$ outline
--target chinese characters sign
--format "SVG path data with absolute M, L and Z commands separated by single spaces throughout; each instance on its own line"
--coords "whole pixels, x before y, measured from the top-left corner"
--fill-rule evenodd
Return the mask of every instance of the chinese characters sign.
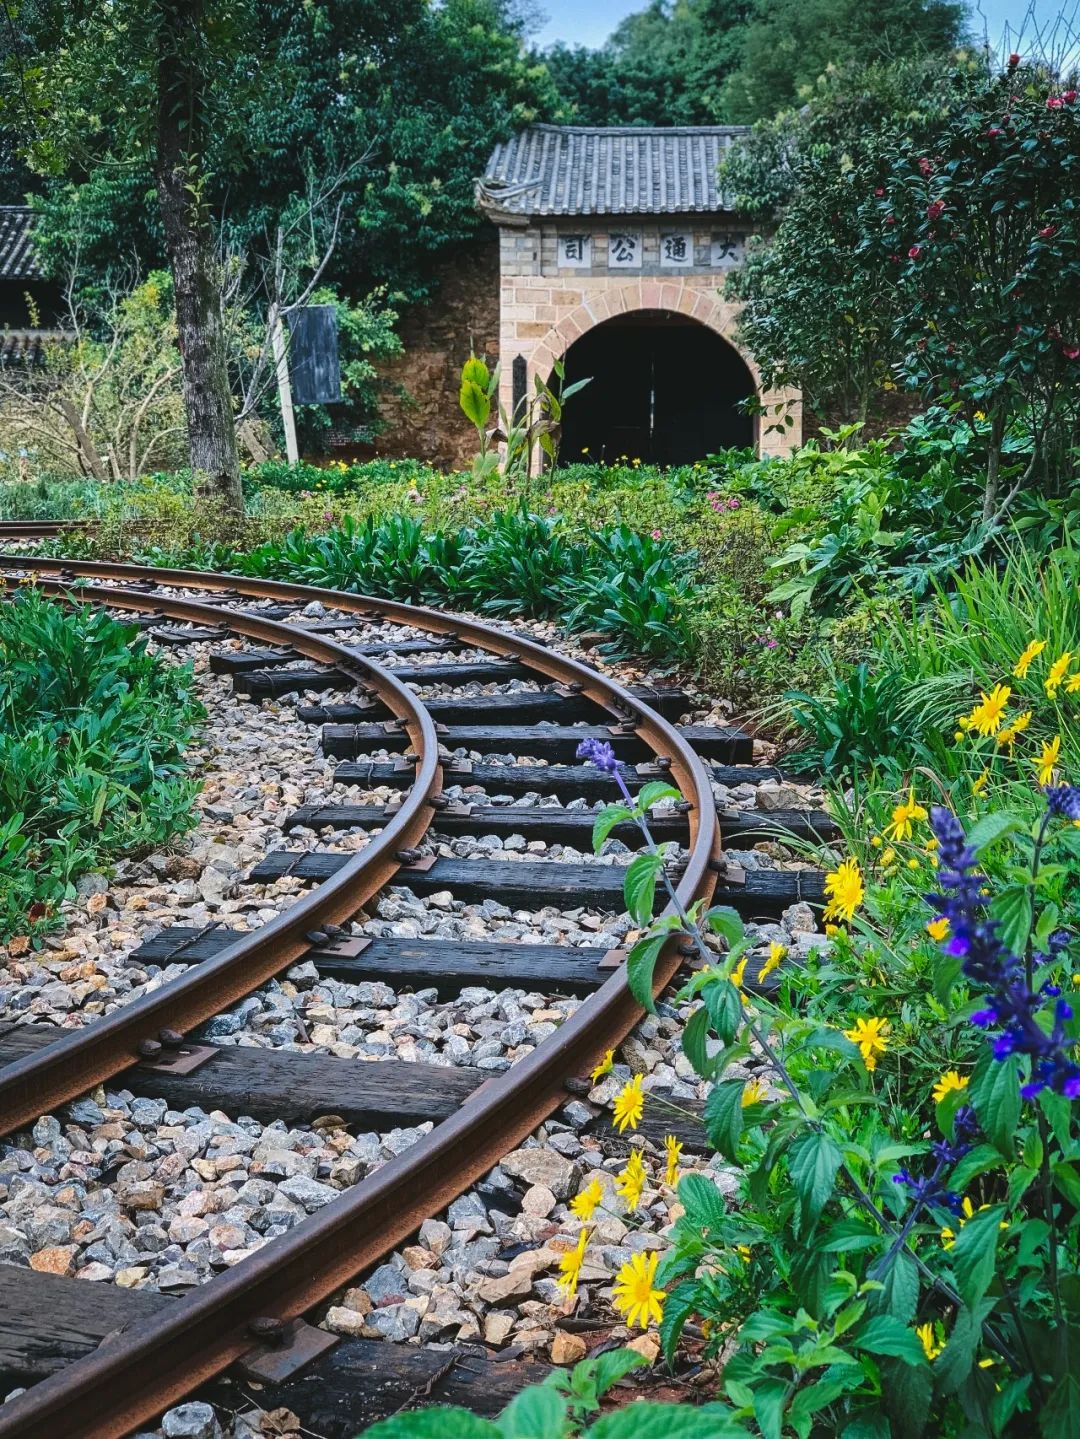
M 591 236 L 578 234 L 578 235 L 565 234 L 558 237 L 558 262 L 560 267 L 579 268 L 589 267 L 591 263 Z
M 743 235 L 725 234 L 712 236 L 710 264 L 714 268 L 730 268 L 742 262 L 745 248 Z
M 612 231 L 609 238 L 609 254 L 608 258 L 609 268 L 618 269 L 636 269 L 642 266 L 642 237 L 640 231 Z
M 693 263 L 693 235 L 686 232 L 661 233 L 660 240 L 660 264 L 662 268 L 690 268 Z

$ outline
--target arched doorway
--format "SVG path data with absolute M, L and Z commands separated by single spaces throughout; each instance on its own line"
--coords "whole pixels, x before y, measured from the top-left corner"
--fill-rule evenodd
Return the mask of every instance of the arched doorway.
M 690 463 L 722 448 L 751 446 L 755 443 L 754 420 L 739 404 L 756 392 L 752 374 L 736 349 L 706 325 L 674 311 L 644 310 L 623 314 L 594 326 L 571 345 L 565 355 L 567 385 L 588 377 L 589 383 L 565 404 L 560 455 L 563 464 L 588 459 L 611 462 L 623 457 L 667 465 Z

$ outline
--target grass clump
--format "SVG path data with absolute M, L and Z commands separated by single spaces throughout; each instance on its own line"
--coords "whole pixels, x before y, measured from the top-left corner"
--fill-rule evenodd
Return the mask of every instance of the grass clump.
M 205 713 L 194 696 L 191 668 L 171 666 L 151 654 L 138 630 L 86 605 L 60 606 L 32 588 L 18 591 L 0 610 L 0 941 L 5 942 L 53 925 L 60 902 L 74 895 L 77 878 L 117 857 L 160 844 L 191 826 L 197 785 L 184 772 L 183 753 Z

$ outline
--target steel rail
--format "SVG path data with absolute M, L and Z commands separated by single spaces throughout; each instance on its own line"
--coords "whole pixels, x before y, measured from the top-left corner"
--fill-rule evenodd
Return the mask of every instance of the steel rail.
M 413 1233 L 423 1219 L 442 1209 L 528 1135 L 564 1101 L 566 1078 L 584 1073 L 630 1032 L 642 1014 L 620 968 L 557 1031 L 505 1073 L 484 1084 L 457 1112 L 421 1141 L 285 1235 L 270 1242 L 256 1254 L 0 1408 L 0 1439 L 119 1439 L 261 1345 L 255 1321 L 298 1318 Z M 530 641 L 431 610 L 328 590 L 195 572 L 146 570 L 136 567 L 34 559 L 34 567 L 119 579 L 153 579 L 166 586 L 225 588 L 264 598 L 320 600 L 344 611 L 377 614 L 439 633 L 454 633 L 479 647 L 516 656 L 549 677 L 573 685 L 616 714 L 633 714 L 636 728 L 657 755 L 669 759 L 672 779 L 689 801 L 690 857 L 676 890 L 681 905 L 709 900 L 715 886 L 720 850 L 719 827 L 707 769 L 674 727 L 612 680 Z M 665 945 L 654 973 L 657 994 L 671 982 L 682 960 L 677 933 Z M 0 565 L 26 565 L 25 557 L 0 555 Z
M 60 534 L 70 530 L 77 530 L 85 527 L 85 522 L 81 521 L 15 520 L 0 520 L 0 539 L 12 540 L 53 538 Z
M 396 853 L 421 841 L 436 811 L 429 801 L 441 791 L 442 769 L 438 762 L 438 741 L 432 718 L 408 688 L 375 662 L 352 655 L 341 643 L 301 633 L 274 621 L 239 615 L 187 600 L 163 600 L 136 593 L 91 586 L 79 587 L 37 579 L 37 587 L 64 600 L 103 603 L 127 610 L 165 612 L 174 618 L 220 627 L 224 623 L 246 637 L 294 647 L 315 661 L 336 666 L 376 690 L 405 725 L 418 758 L 415 784 L 399 812 L 338 874 L 306 894 L 268 924 L 243 936 L 209 961 L 190 967 L 184 975 L 78 1030 L 67 1031 L 54 1043 L 0 1069 L 0 1134 L 10 1133 L 139 1061 L 145 1041 L 158 1042 L 163 1028 L 183 1033 L 220 1012 L 293 963 L 312 947 L 304 936 L 324 924 L 347 920 L 402 869 Z M 7 581 L 0 575 L 0 593 Z

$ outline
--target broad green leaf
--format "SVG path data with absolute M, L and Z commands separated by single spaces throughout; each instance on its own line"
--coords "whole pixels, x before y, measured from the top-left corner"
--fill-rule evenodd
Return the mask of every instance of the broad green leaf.
M 993 1300 L 984 1300 L 973 1310 L 965 1307 L 957 1314 L 945 1349 L 933 1363 L 934 1378 L 942 1393 L 948 1394 L 956 1391 L 966 1380 L 971 1371 L 975 1356 L 982 1341 L 982 1322 L 994 1307 Z
M 497 1422 L 500 1439 L 560 1439 L 566 1426 L 568 1411 L 565 1398 L 550 1387 L 537 1386 L 526 1389 L 514 1397 L 500 1415 Z
M 733 1161 L 737 1159 L 739 1141 L 743 1128 L 743 1111 L 742 1100 L 746 1083 L 744 1079 L 722 1081 L 714 1087 L 707 1097 L 704 1110 L 704 1123 L 710 1143 L 725 1157 Z
M 862 1221 L 854 1219 L 842 1219 L 829 1226 L 827 1234 L 815 1240 L 815 1247 L 822 1253 L 855 1252 L 867 1249 L 881 1244 L 882 1238 L 880 1231 L 873 1228 Z
M 1031 892 L 1026 884 L 1011 885 L 1000 891 L 991 904 L 991 915 L 1000 922 L 1000 936 L 1006 947 L 1014 952 L 1021 952 L 1026 944 L 1032 921 L 1033 909 Z
M 800 1200 L 803 1222 L 806 1227 L 810 1227 L 833 1192 L 836 1176 L 842 1161 L 841 1150 L 827 1134 L 810 1132 L 795 1140 L 788 1153 L 788 1166 L 790 1176 Z
M 681 801 L 682 795 L 678 789 L 663 781 L 650 781 L 644 785 L 634 798 L 639 809 L 648 810 L 653 806 L 664 800 Z
M 719 934 L 726 940 L 729 948 L 733 948 L 744 936 L 745 930 L 743 922 L 737 911 L 729 906 L 714 906 L 707 911 L 703 918 L 704 925 L 712 932 Z
M 615 804 L 606 806 L 599 811 L 594 821 L 592 836 L 592 845 L 594 852 L 598 853 L 609 836 L 612 829 L 618 824 L 633 819 L 632 810 L 626 805 Z
M 647 1364 L 646 1358 L 630 1348 L 619 1348 L 599 1355 L 595 1360 L 591 1361 L 595 1366 L 595 1384 L 597 1395 L 601 1397 L 618 1382 L 634 1369 Z M 665 1304 L 665 1310 L 670 1300 L 670 1295 Z
M 772 1378 L 758 1381 L 755 1385 L 754 1402 L 754 1416 L 765 1439 L 781 1439 L 783 1427 L 784 1412 L 788 1399 L 790 1387 L 785 1381 Z
M 950 1254 L 959 1293 L 967 1306 L 973 1309 L 981 1301 L 993 1277 L 994 1272 L 1000 1224 L 1006 1212 L 1005 1205 L 993 1205 L 986 1209 L 977 1211 L 960 1229 Z
M 697 1410 L 683 1405 L 636 1403 L 604 1416 L 585 1432 L 584 1439 L 743 1439 L 746 1433 L 745 1427 L 733 1421 L 725 1406 L 711 1404 Z M 553 1434 L 550 1439 L 561 1439 L 561 1433 Z
M 635 856 L 626 869 L 624 879 L 624 896 L 627 909 L 638 925 L 646 925 L 651 921 L 654 907 L 656 882 L 663 865 L 662 855 L 645 852 Z
M 984 1173 L 1002 1167 L 1002 1156 L 994 1146 L 981 1144 L 960 1160 L 952 1172 L 949 1182 L 951 1188 L 959 1192 L 963 1191 L 973 1179 Z
M 1075 1439 L 1080 1433 L 1080 1384 L 1074 1375 L 1070 1374 L 1056 1380 L 1051 1390 L 1048 1402 L 1044 1405 L 1040 1414 L 1040 1431 L 1044 1439 Z
M 394 1416 L 376 1423 L 364 1431 L 366 1439 L 502 1439 L 502 1431 L 494 1424 L 477 1416 L 462 1408 L 455 1407 L 422 1410 Z
M 1025 830 L 1027 827 L 1018 816 L 1005 812 L 997 811 L 984 816 L 975 823 L 967 833 L 967 845 L 978 853 L 1006 833 Z
M 891 1422 L 893 1439 L 921 1439 L 929 1419 L 934 1379 L 932 1367 L 928 1365 L 914 1366 L 897 1359 L 884 1361 L 882 1365 L 883 1407 Z
M 708 1055 L 706 1045 L 708 1035 L 709 1019 L 708 1011 L 703 1006 L 693 1012 L 683 1031 L 682 1040 L 682 1048 L 697 1074 L 706 1079 L 710 1078 L 714 1068 L 713 1062 Z
M 915 1315 L 919 1298 L 919 1274 L 915 1262 L 911 1256 L 902 1251 L 894 1256 L 886 1271 L 878 1277 L 882 1287 L 868 1296 L 868 1306 L 874 1313 L 890 1315 L 905 1324 L 910 1324 Z
M 1080 1208 L 1080 1176 L 1073 1165 L 1063 1162 L 1053 1164 L 1051 1172 L 1055 1186 L 1073 1208 Z
M 737 987 L 729 979 L 720 979 L 703 989 L 703 1000 L 713 1027 L 722 1041 L 726 1044 L 732 1043 L 743 1020 L 742 1002 Z
M 471 380 L 463 380 L 459 395 L 459 405 L 466 417 L 479 429 L 485 426 L 490 415 L 491 404 L 486 392 Z
M 662 1350 L 667 1361 L 671 1363 L 684 1326 L 697 1307 L 699 1298 L 699 1284 L 694 1280 L 687 1280 L 670 1291 L 664 1302 L 662 1320 L 659 1329 Z
M 851 1420 L 840 1432 L 840 1439 L 892 1439 L 892 1430 L 889 1419 L 880 1409 L 876 1408 L 861 1413 Z
M 701 1174 L 689 1174 L 682 1177 L 677 1186 L 678 1200 L 685 1210 L 685 1222 L 689 1227 L 701 1230 L 715 1238 L 721 1234 L 729 1220 L 727 1208 L 723 1197 L 712 1180 Z
M 999 1062 L 994 1059 L 988 1046 L 980 1056 L 968 1090 L 979 1123 L 988 1140 L 1006 1157 L 1012 1157 L 1021 1108 L 1019 1067 L 1017 1056 L 1010 1056 Z
M 661 933 L 638 941 L 632 948 L 626 962 L 628 986 L 638 1004 L 650 1014 L 655 1013 L 655 1005 L 653 997 L 653 976 L 659 955 L 669 937 L 668 933 Z
M 475 356 L 471 356 L 464 364 L 461 375 L 461 382 L 465 383 L 467 381 L 486 390 L 490 380 L 490 373 L 486 364 L 483 360 Z
M 869 1319 L 859 1332 L 850 1336 L 850 1342 L 856 1347 L 871 1353 L 899 1358 L 909 1364 L 923 1365 L 927 1362 L 925 1352 L 919 1338 L 911 1328 L 892 1316 L 882 1314 Z

